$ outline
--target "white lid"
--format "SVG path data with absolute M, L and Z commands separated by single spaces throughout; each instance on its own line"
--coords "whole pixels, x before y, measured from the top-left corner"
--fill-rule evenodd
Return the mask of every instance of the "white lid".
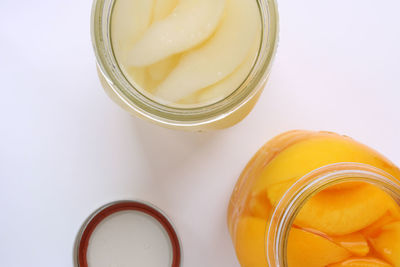
M 123 201 L 109 204 L 96 211 L 87 221 L 82 228 L 77 239 L 76 252 L 76 264 L 80 267 L 126 267 L 135 266 L 158 267 L 179 267 L 181 259 L 181 248 L 176 232 L 168 219 L 155 207 L 136 201 Z

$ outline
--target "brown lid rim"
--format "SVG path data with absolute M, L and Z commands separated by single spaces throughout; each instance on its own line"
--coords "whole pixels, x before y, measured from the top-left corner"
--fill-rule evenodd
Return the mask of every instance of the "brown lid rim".
M 121 201 L 115 202 L 102 207 L 92 215 L 84 225 L 77 240 L 76 256 L 76 260 L 78 267 L 88 267 L 87 256 L 87 252 L 90 238 L 96 227 L 107 217 L 118 212 L 130 210 L 144 213 L 156 219 L 166 231 L 169 237 L 172 247 L 173 256 L 171 267 L 180 267 L 181 263 L 181 248 L 178 236 L 174 228 L 166 216 L 162 214 L 159 210 L 145 203 L 137 201 Z

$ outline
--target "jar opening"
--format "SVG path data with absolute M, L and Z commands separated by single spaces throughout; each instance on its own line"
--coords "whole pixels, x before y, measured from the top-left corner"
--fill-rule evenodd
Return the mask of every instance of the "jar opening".
M 267 261 L 270 266 L 288 266 L 287 258 L 289 234 L 292 228 L 294 221 L 307 202 L 314 196 L 323 190 L 352 183 L 363 183 L 371 185 L 388 195 L 398 202 L 400 198 L 400 182 L 395 178 L 389 174 L 379 169 L 368 165 L 357 163 L 339 163 L 322 167 L 304 176 L 295 183 L 284 195 L 277 205 L 271 219 L 271 223 L 268 233 L 266 233 L 266 247 L 265 249 Z
M 224 99 L 216 103 L 204 106 L 188 108 L 186 107 L 173 107 L 162 104 L 153 100 L 147 95 L 136 89 L 127 79 L 121 70 L 116 60 L 111 41 L 111 21 L 113 8 L 116 0 L 95 0 L 93 5 L 92 18 L 92 39 L 97 59 L 99 70 L 112 90 L 123 103 L 128 107 L 143 116 L 151 120 L 173 125 L 198 124 L 200 125 L 221 119 L 233 113 L 244 105 L 261 90 L 263 85 L 267 78 L 272 61 L 275 54 L 277 43 L 277 13 L 274 0 L 257 0 L 261 16 L 263 23 L 261 43 L 256 62 L 247 78 L 238 89 Z

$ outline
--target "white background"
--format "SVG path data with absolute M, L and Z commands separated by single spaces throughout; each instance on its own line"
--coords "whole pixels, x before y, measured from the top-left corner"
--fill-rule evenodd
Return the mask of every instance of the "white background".
M 280 45 L 269 83 L 254 111 L 244 121 L 233 128 L 218 132 L 197 134 L 167 130 L 132 117 L 107 98 L 100 85 L 95 70 L 95 60 L 91 45 L 89 27 L 91 0 L 21 0 L 0 0 L 0 78 L 1 82 L 0 121 L 0 266 L 11 267 L 22 266 L 55 267 L 72 266 L 72 251 L 75 236 L 85 218 L 95 209 L 108 202 L 120 199 L 144 199 L 162 208 L 174 221 L 184 245 L 184 267 L 238 267 L 226 226 L 226 210 L 231 191 L 243 167 L 255 151 L 271 137 L 284 131 L 294 129 L 330 130 L 349 135 L 377 149 L 400 166 L 400 2 L 395 0 L 327 0 L 279 0 L 281 27 Z

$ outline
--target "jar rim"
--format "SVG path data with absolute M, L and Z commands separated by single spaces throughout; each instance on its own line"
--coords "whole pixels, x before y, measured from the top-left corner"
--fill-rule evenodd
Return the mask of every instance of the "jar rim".
M 128 80 L 122 72 L 116 60 L 112 47 L 110 35 L 110 24 L 113 6 L 116 0 L 94 0 L 92 8 L 91 25 L 91 33 L 92 43 L 96 57 L 98 69 L 112 90 L 125 105 L 140 115 L 152 121 L 168 126 L 181 126 L 188 127 L 199 126 L 221 120 L 242 107 L 260 92 L 268 77 L 272 63 L 276 53 L 278 41 L 278 14 L 276 0 L 256 0 L 259 6 L 262 23 L 262 34 L 260 47 L 257 58 L 249 74 L 244 82 L 231 94 L 218 102 L 204 106 L 187 108 L 179 107 L 173 107 L 162 104 L 148 97 L 133 86 Z
M 146 201 L 135 199 L 137 200 L 117 200 L 104 205 L 92 212 L 82 225 L 75 239 L 74 248 L 74 267 L 83 267 L 88 265 L 87 253 L 91 236 L 99 224 L 111 216 L 120 212 L 133 211 L 143 215 L 146 215 L 154 219 L 167 234 L 171 247 L 170 251 L 171 253 L 171 267 L 177 267 L 182 265 L 183 259 L 182 243 L 175 226 L 169 217 L 158 207 Z
M 380 188 L 391 195 L 400 197 L 400 181 L 387 172 L 372 166 L 361 163 L 344 162 L 327 165 L 319 168 L 305 175 L 294 183 L 285 193 L 278 203 L 271 217 L 271 222 L 265 236 L 265 252 L 267 263 L 271 266 L 287 266 L 287 244 L 290 230 L 296 216 L 305 203 L 314 195 L 324 189 L 333 185 L 349 181 L 356 181 L 370 183 Z

